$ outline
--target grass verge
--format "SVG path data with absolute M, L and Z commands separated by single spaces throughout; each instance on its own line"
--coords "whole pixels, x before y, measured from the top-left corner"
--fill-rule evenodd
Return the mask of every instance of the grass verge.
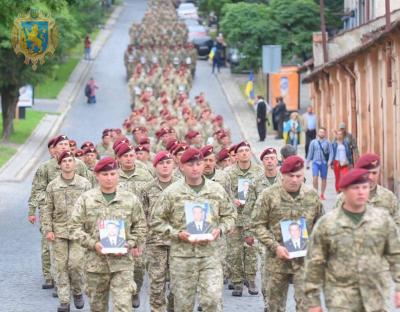
M 14 132 L 10 138 L 9 143 L 0 143 L 0 167 L 6 163 L 16 152 L 19 146 L 25 142 L 42 119 L 46 114 L 45 112 L 34 111 L 27 108 L 26 113 L 26 119 L 14 120 Z M 2 117 L 0 119 L 0 130 L 2 127 Z M 0 116 L 1 117 L 1 112 Z

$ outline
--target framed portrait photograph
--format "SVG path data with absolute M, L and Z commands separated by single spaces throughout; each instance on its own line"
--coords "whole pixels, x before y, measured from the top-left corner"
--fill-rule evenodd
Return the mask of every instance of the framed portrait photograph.
M 212 240 L 213 238 L 211 233 L 213 228 L 212 225 L 211 208 L 208 202 L 186 202 L 184 207 L 185 211 L 186 223 L 186 228 L 190 235 L 189 240 L 195 241 L 196 240 Z
M 238 198 L 241 204 L 245 204 L 248 194 L 249 188 L 251 183 L 251 179 L 239 178 L 238 181 Z
M 306 222 L 305 218 L 301 218 L 297 220 L 282 220 L 280 223 L 282 236 L 284 245 L 288 251 L 291 259 L 292 258 L 304 257 L 307 253 L 308 241 L 309 238 L 307 230 Z
M 125 230 L 125 226 L 123 220 L 100 220 L 98 223 L 99 232 L 100 236 L 100 242 L 103 246 L 102 253 L 107 254 L 122 254 L 127 253 L 126 242 Z

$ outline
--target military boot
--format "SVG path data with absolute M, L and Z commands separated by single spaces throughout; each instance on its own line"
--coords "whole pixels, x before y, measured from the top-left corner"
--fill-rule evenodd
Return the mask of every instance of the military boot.
M 199 312 L 203 311 L 202 307 L 199 305 L 197 309 L 197 311 L 201 311 Z
M 70 305 L 67 303 L 61 303 L 59 307 L 57 308 L 57 312 L 70 312 Z
M 84 305 L 84 299 L 82 294 L 78 295 L 73 295 L 73 298 L 74 304 L 77 310 L 78 309 L 83 309 Z
M 53 279 L 46 279 L 44 283 L 42 285 L 42 289 L 50 289 L 54 288 L 54 283 Z
M 248 286 L 248 293 L 251 295 L 258 295 L 258 291 L 254 281 L 249 281 L 247 288 Z
M 136 294 L 132 296 L 132 304 L 133 308 L 138 308 L 140 305 L 140 299 L 139 294 Z
M 53 291 L 52 294 L 53 299 L 54 298 L 58 298 L 58 291 L 57 286 L 55 286 Z
M 241 297 L 242 295 L 243 290 L 243 286 L 240 284 L 235 284 L 234 286 L 234 290 L 232 292 L 232 296 L 234 296 Z
M 228 285 L 228 289 L 231 290 L 235 289 L 234 288 L 234 287 L 233 283 L 229 281 Z

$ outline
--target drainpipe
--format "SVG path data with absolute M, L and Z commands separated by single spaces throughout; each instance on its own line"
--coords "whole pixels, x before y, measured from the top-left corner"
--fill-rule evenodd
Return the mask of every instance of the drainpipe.
M 387 83 L 387 87 L 390 88 L 392 87 L 392 43 L 390 39 L 387 43 L 386 48 L 386 63 Z M 385 13 L 386 20 L 385 31 L 389 31 L 391 26 L 391 17 L 390 0 L 385 0 Z

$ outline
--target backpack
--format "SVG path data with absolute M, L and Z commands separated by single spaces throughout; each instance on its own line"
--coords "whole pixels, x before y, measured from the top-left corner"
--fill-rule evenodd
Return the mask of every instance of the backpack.
M 84 92 L 85 96 L 88 97 L 90 96 L 90 88 L 89 84 L 86 84 Z

